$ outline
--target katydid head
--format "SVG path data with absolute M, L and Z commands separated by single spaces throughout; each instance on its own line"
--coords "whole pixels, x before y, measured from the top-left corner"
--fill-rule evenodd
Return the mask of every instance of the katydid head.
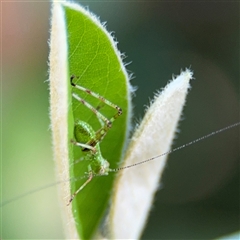
M 107 160 L 103 159 L 104 160 L 100 168 L 99 174 L 102 175 L 108 175 L 109 169 L 110 164 L 109 163 Z

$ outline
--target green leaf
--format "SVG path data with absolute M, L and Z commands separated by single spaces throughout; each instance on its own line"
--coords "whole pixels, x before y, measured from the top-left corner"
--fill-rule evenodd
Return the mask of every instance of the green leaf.
M 123 149 L 127 134 L 127 125 L 129 117 L 129 90 L 127 74 L 121 61 L 120 53 L 117 50 L 112 37 L 100 23 L 97 18 L 78 5 L 72 4 L 63 4 L 66 22 L 68 51 L 69 87 L 71 90 L 70 79 L 71 74 L 80 77 L 75 83 L 101 95 L 108 100 L 122 108 L 123 114 L 116 120 L 104 139 L 100 144 L 100 147 L 103 157 L 108 160 L 112 169 L 117 167 L 122 157 Z M 76 197 L 72 203 L 72 208 L 77 230 L 81 238 L 86 239 L 92 238 L 106 210 L 112 189 L 115 174 L 111 173 L 107 176 L 95 177 Z M 70 105 L 73 115 L 74 121 L 79 120 L 86 121 L 96 132 L 101 126 L 95 114 L 83 104 L 73 99 Z M 76 163 L 73 163 L 80 159 L 82 152 L 80 148 L 69 144 L 70 148 L 73 153 L 72 163 L 70 165 L 70 178 L 80 179 L 88 170 L 87 166 L 89 162 L 83 161 Z M 78 95 L 97 109 L 109 119 L 116 114 L 116 110 L 102 104 L 99 100 L 83 92 L 77 91 Z M 71 182 L 71 193 L 75 192 L 86 180 L 86 178 Z M 70 120 L 69 131 L 69 136 L 73 138 L 73 125 Z

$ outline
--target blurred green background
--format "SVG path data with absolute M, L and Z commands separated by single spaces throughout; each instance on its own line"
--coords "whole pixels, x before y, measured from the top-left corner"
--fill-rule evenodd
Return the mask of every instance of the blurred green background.
M 174 143 L 175 147 L 230 124 L 239 121 L 239 24 L 239 2 L 164 2 L 140 1 L 130 2 L 116 1 L 112 2 L 94 1 L 86 1 L 81 3 L 98 15 L 102 21 L 107 21 L 107 30 L 113 31 L 118 41 L 120 51 L 126 53 L 125 63 L 130 63 L 128 70 L 134 74 L 133 85 L 139 87 L 133 100 L 134 108 L 134 122 L 142 118 L 145 107 L 155 91 L 161 89 L 174 74 L 179 74 L 180 70 L 191 66 L 195 78 L 192 82 L 192 89 L 189 94 L 183 117 L 179 127 L 180 131 Z M 48 92 L 48 50 L 50 6 L 49 2 L 1 2 L 2 50 L 2 69 L 1 73 L 2 89 L 2 190 L 3 201 L 23 193 L 54 181 L 54 165 L 51 148 L 51 137 L 49 117 Z M 239 181 L 239 128 L 236 128 L 170 155 L 169 160 L 146 227 L 141 239 L 212 239 L 239 230 Z M 2 223 L 1 235 L 3 239 L 59 239 L 64 238 L 63 228 L 57 200 L 57 188 L 53 187 L 10 203 L 2 208 Z

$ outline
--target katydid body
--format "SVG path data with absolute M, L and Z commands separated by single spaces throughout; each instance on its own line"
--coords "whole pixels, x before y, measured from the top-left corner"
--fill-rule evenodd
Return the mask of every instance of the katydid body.
M 84 105 L 94 113 L 98 119 L 101 125 L 101 128 L 95 132 L 89 124 L 83 121 L 79 120 L 75 122 L 74 130 L 74 134 L 75 140 L 72 140 L 72 143 L 82 149 L 84 156 L 83 160 L 89 161 L 88 170 L 87 174 L 88 178 L 86 182 L 76 191 L 74 193 L 69 201 L 68 206 L 74 198 L 92 179 L 93 175 L 108 175 L 108 171 L 114 171 L 109 168 L 109 162 L 103 158 L 101 152 L 99 144 L 104 138 L 111 127 L 113 122 L 122 114 L 121 108 L 111 102 L 98 94 L 92 91 L 74 83 L 73 80 L 78 77 L 73 75 L 70 77 L 70 81 L 73 88 L 83 91 L 88 94 L 98 99 L 102 102 L 111 107 L 117 110 L 117 112 L 110 120 L 100 113 L 98 109 L 94 107 L 83 99 L 76 93 L 72 93 L 72 97 Z

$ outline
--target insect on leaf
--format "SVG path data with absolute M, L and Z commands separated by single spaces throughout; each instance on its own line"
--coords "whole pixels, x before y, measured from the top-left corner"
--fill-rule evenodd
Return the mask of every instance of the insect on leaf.
M 128 77 L 115 43 L 112 37 L 96 17 L 78 5 L 74 4 L 60 3 L 54 3 L 53 17 L 64 18 L 63 27 L 55 27 L 60 31 L 65 31 L 62 36 L 62 39 L 56 38 L 54 43 L 54 36 L 51 37 L 51 45 L 58 45 L 58 42 L 66 40 L 66 53 L 67 69 L 64 78 L 59 76 L 68 88 L 68 96 L 65 103 L 68 108 L 68 142 L 69 150 L 68 154 L 70 159 L 69 168 L 71 179 L 79 179 L 76 181 L 72 181 L 70 190 L 73 194 L 88 178 L 81 179 L 88 171 L 89 161 L 84 161 L 85 155 L 80 147 L 74 146 L 71 142 L 74 138 L 74 125 L 79 120 L 85 123 L 92 128 L 95 132 L 100 129 L 103 123 L 86 105 L 71 96 L 74 93 L 86 102 L 90 104 L 108 119 L 111 119 L 117 112 L 117 110 L 109 106 L 99 98 L 94 97 L 90 94 L 72 87 L 70 83 L 70 79 L 72 75 L 76 76 L 73 81 L 76 84 L 100 95 L 118 106 L 122 109 L 122 114 L 113 122 L 111 127 L 104 138 L 100 141 L 99 146 L 101 152 L 104 159 L 108 161 L 112 170 L 118 166 L 121 159 L 126 138 L 129 119 L 130 96 L 129 89 Z M 92 238 L 106 210 L 113 184 L 115 174 L 112 173 L 107 176 L 96 177 L 79 192 L 68 208 L 72 208 L 73 216 L 77 229 L 77 231 L 81 238 L 86 239 Z M 64 201 L 67 206 L 70 196 L 64 196 Z M 53 61 L 50 56 L 50 68 Z M 61 21 L 57 20 L 56 25 Z M 54 23 L 52 28 L 54 31 Z M 60 60 L 56 57 L 56 61 Z

